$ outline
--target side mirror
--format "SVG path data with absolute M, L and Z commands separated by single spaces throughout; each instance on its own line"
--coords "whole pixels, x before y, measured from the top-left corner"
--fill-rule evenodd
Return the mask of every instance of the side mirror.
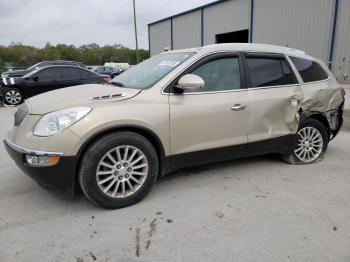
M 34 80 L 32 81 L 38 82 L 39 78 L 38 76 L 34 76 L 32 79 Z
M 204 81 L 200 76 L 193 74 L 185 74 L 187 75 L 183 75 L 179 80 L 176 86 L 176 87 L 184 90 L 187 89 L 202 88 L 205 86 L 205 82 Z

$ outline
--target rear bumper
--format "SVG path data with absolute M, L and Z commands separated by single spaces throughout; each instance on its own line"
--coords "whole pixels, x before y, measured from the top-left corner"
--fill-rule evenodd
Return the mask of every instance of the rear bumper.
M 337 109 L 337 114 L 335 122 L 336 122 L 335 127 L 333 130 L 331 129 L 332 137 L 331 135 L 331 140 L 335 138 L 339 132 L 341 128 L 343 125 L 343 119 L 344 105 L 344 101 L 341 106 Z M 332 124 L 332 123 L 329 119 L 330 125 Z
M 64 194 L 73 196 L 75 189 L 75 178 L 77 163 L 77 158 L 74 156 L 63 156 L 62 153 L 58 162 L 56 165 L 50 166 L 37 167 L 29 165 L 26 160 L 26 155 L 34 155 L 39 156 L 56 154 L 60 154 L 56 152 L 49 152 L 35 151 L 24 148 L 14 144 L 7 139 L 3 142 L 8 153 L 22 171 L 34 179 L 39 184 L 44 187 Z

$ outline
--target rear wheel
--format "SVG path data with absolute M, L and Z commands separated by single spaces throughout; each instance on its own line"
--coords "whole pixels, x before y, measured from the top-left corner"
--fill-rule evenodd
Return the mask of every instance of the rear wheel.
M 283 157 L 283 160 L 291 164 L 309 164 L 321 161 L 323 158 L 328 145 L 329 140 L 326 128 L 322 123 L 317 120 L 313 119 L 305 119 L 301 124 L 297 134 L 297 146 L 295 150 L 289 155 Z
M 139 134 L 128 132 L 121 132 L 106 136 L 94 143 L 86 152 L 83 158 L 79 175 L 79 179 L 80 185 L 84 193 L 91 202 L 102 207 L 112 209 L 125 207 L 137 203 L 149 193 L 154 184 L 158 174 L 158 157 L 154 148 L 150 142 Z
M 4 99 L 6 104 L 11 105 L 17 105 L 22 103 L 24 98 L 22 93 L 19 89 L 15 88 L 12 88 L 5 92 Z

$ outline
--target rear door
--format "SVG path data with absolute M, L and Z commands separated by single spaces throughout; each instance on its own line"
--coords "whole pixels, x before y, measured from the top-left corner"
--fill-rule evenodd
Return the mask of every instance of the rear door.
M 302 89 L 295 76 L 289 63 L 284 55 L 274 54 L 249 53 L 245 55 L 245 66 L 247 74 L 247 81 L 250 111 L 248 138 L 248 153 L 249 155 L 267 152 L 272 152 L 283 147 L 289 147 L 293 140 L 294 135 L 297 131 L 299 123 L 299 116 L 298 112 L 303 96 Z
M 61 84 L 60 88 L 65 87 L 73 86 L 78 85 L 83 83 L 82 78 L 80 74 L 80 68 L 74 67 L 62 67 L 62 71 Z
M 246 150 L 248 127 L 249 111 L 247 106 L 248 102 L 248 97 L 245 85 L 243 66 L 238 54 L 224 53 L 209 56 L 199 61 L 183 73 L 182 75 L 191 73 L 202 77 L 205 82 L 205 87 L 200 89 L 187 90 L 182 93 L 174 92 L 169 96 L 170 112 L 170 126 L 171 154 L 176 156 L 179 165 L 186 166 L 186 161 L 190 162 L 203 163 L 243 156 Z M 176 85 L 178 78 L 172 85 Z

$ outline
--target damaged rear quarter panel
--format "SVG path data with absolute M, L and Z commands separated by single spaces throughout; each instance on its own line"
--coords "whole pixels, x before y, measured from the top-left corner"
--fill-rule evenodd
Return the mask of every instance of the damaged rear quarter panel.
M 338 109 L 343 103 L 344 101 L 340 88 L 339 84 L 331 77 L 329 79 L 317 82 L 307 83 L 302 84 L 302 88 L 304 95 L 304 99 L 301 105 L 303 116 L 307 117 L 313 114 L 320 114 L 326 118 L 328 122 L 330 129 L 333 130 L 337 129 L 339 124 L 338 117 L 339 112 Z

